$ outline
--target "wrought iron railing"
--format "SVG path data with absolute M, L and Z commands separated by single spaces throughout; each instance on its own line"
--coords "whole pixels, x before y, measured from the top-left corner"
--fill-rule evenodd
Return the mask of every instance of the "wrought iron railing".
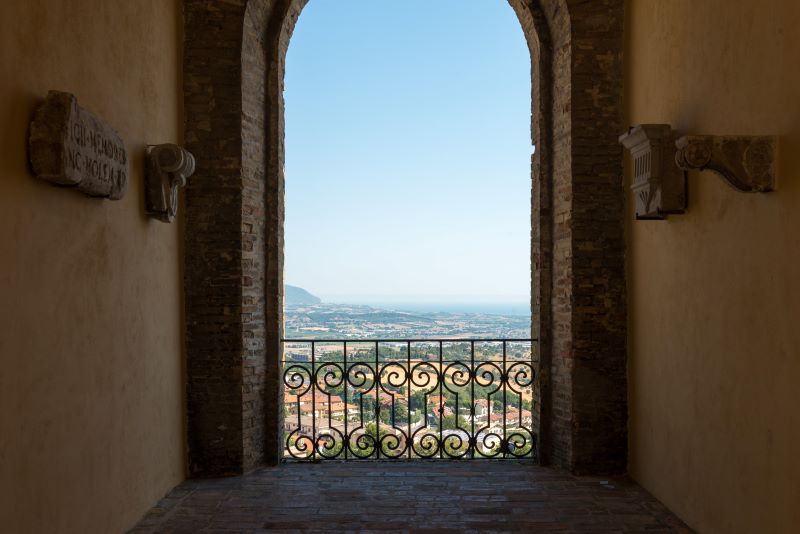
M 515 458 L 537 458 L 537 436 L 535 432 L 537 340 L 525 339 L 305 340 L 287 338 L 283 343 L 284 455 L 286 459 L 311 460 L 340 459 Z

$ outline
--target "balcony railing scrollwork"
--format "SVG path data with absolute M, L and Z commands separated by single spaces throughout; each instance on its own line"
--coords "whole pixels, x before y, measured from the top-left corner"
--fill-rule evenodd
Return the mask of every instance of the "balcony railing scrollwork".
M 299 460 L 325 460 L 467 458 L 536 458 L 537 448 L 536 422 L 537 361 L 536 340 L 526 339 L 323 340 L 287 339 L 283 341 L 284 458 Z

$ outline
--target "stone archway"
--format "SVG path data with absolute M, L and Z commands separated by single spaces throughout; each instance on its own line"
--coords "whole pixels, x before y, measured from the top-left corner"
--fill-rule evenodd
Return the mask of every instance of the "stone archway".
M 295 23 L 307 0 L 185 0 L 184 88 L 187 148 L 197 156 L 197 172 L 187 187 L 185 280 L 187 340 L 187 416 L 189 472 L 192 476 L 235 474 L 279 459 L 279 365 L 283 279 L 283 83 L 286 52 Z M 626 322 L 624 260 L 624 199 L 622 185 L 622 153 L 616 137 L 623 129 L 621 104 L 623 0 L 508 0 L 519 19 L 532 55 L 532 136 L 537 149 L 532 159 L 532 289 L 533 331 L 540 341 L 540 458 L 579 473 L 624 471 L 627 453 Z

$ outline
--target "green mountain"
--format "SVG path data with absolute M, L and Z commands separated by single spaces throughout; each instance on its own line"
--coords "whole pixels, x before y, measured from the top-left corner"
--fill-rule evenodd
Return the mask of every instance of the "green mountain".
M 284 296 L 285 294 L 285 305 L 289 306 L 294 305 L 309 305 L 318 304 L 322 302 L 320 298 L 313 295 L 304 289 L 299 287 L 289 285 L 285 285 Z

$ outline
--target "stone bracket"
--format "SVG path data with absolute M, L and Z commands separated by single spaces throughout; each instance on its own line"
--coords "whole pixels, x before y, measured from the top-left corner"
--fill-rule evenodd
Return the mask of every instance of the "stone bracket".
M 637 219 L 665 219 L 668 214 L 684 213 L 687 207 L 688 194 L 686 172 L 690 170 L 713 170 L 730 185 L 741 192 L 768 192 L 775 189 L 777 170 L 777 154 L 778 138 L 774 136 L 729 136 L 689 135 L 678 137 L 675 131 L 668 124 L 643 124 L 631 128 L 618 139 L 631 153 L 634 159 L 634 174 L 631 188 L 635 198 Z
M 768 192 L 774 190 L 776 178 L 776 160 L 778 140 L 776 136 L 729 136 L 687 135 L 678 139 L 676 143 L 677 150 L 675 160 L 678 167 L 684 171 L 695 170 L 712 170 L 721 176 L 729 185 L 742 192 Z
M 178 145 L 173 144 L 149 145 L 146 151 L 145 194 L 145 211 L 150 216 L 167 223 L 174 221 L 177 212 L 178 202 L 178 189 L 186 185 L 187 178 L 193 174 L 195 169 L 195 160 L 192 154 Z

